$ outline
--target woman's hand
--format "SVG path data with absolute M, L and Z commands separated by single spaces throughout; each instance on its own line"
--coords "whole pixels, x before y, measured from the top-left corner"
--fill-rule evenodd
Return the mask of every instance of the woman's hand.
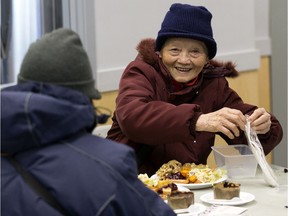
M 270 129 L 271 125 L 271 115 L 263 108 L 259 108 L 255 110 L 248 119 L 250 121 L 250 125 L 253 130 L 258 134 L 263 134 L 267 133 Z
M 223 108 L 217 111 L 205 114 L 200 115 L 196 123 L 196 131 L 218 132 L 220 132 L 232 139 L 239 136 L 240 134 L 240 129 L 245 130 L 246 119 L 242 112 L 236 109 L 227 108 Z M 249 117 L 253 120 L 254 125 L 256 125 L 259 130 L 259 121 L 254 121 L 259 115 L 256 114 L 259 112 L 257 112 Z M 262 117 L 260 123 L 263 122 Z

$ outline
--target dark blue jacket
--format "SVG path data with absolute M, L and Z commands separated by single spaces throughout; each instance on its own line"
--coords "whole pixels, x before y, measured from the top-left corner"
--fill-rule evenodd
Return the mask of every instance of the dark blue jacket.
M 135 216 L 163 215 L 167 216 L 175 214 L 156 193 L 145 187 L 137 177 L 137 169 L 134 151 L 125 145 L 120 145 L 112 141 L 91 135 L 91 131 L 95 125 L 95 116 L 93 108 L 87 97 L 73 90 L 46 84 L 32 83 L 21 84 L 1 90 L 1 152 L 15 155 L 16 159 L 43 184 L 71 215 L 96 216 L 130 215 Z M 20 215 L 27 216 L 55 216 L 60 214 L 39 197 L 23 180 L 6 158 L 1 156 L 1 216 L 9 216 Z

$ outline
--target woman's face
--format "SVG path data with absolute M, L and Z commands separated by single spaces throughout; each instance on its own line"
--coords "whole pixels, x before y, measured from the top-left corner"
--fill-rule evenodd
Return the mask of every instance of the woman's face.
M 197 40 L 186 38 L 168 38 L 165 42 L 161 50 L 159 55 L 162 61 L 170 73 L 173 78 L 178 82 L 182 83 L 186 83 L 197 77 L 209 59 L 208 58 L 208 51 L 205 43 Z

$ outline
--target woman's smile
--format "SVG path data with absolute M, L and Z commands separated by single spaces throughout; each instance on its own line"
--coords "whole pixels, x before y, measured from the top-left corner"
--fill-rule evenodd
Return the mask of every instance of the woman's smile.
M 177 70 L 181 73 L 185 73 L 189 72 L 192 68 L 187 68 L 179 67 L 175 67 L 176 69 Z

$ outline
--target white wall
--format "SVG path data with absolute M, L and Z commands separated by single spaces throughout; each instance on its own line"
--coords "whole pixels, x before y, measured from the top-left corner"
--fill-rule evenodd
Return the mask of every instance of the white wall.
M 269 0 L 255 0 L 255 32 L 256 46 L 260 51 L 262 56 L 266 56 L 271 54 L 271 46 L 270 27 L 269 22 L 270 18 L 269 7 Z
M 96 86 L 101 92 L 117 90 L 120 77 L 124 69 L 129 62 L 134 59 L 137 53 L 135 49 L 140 40 L 147 37 L 156 38 L 158 32 L 162 21 L 171 4 L 177 1 L 167 0 L 163 1 L 147 0 L 143 1 L 127 0 L 116 1 L 114 0 L 67 0 L 71 5 L 69 11 L 71 14 L 71 19 L 68 24 L 80 34 L 85 47 L 89 55 L 96 79 Z M 259 67 L 260 55 L 271 55 L 271 48 L 269 30 L 269 0 L 205 0 L 185 0 L 181 3 L 187 3 L 197 5 L 204 5 L 212 12 L 213 16 L 212 24 L 214 31 L 214 36 L 218 45 L 218 51 L 216 59 L 225 60 L 230 60 L 236 63 L 239 71 L 255 69 Z M 20 65 L 25 53 L 29 46 L 39 35 L 37 31 L 39 19 L 36 13 L 36 0 L 29 1 L 30 5 L 22 3 L 22 0 L 13 0 L 13 4 L 26 9 L 19 12 L 15 11 L 15 18 L 13 22 L 17 22 L 18 24 L 13 23 L 15 29 L 13 41 L 14 43 L 12 63 L 15 79 L 19 71 Z
M 116 1 L 114 0 L 96 0 L 95 3 L 96 54 L 97 76 L 97 86 L 100 91 L 104 91 L 117 90 L 120 77 L 127 64 L 134 59 L 137 53 L 135 49 L 140 40 L 147 37 L 156 38 L 158 32 L 162 21 L 171 4 L 178 1 L 167 0 L 163 1 L 147 0 L 143 1 L 127 0 Z M 212 23 L 214 31 L 214 36 L 218 46 L 218 52 L 215 59 L 224 60 L 231 60 L 237 64 L 237 69 L 241 71 L 256 69 L 258 68 L 261 54 L 270 55 L 269 23 L 267 21 L 269 17 L 268 12 L 268 0 L 216 0 L 209 0 L 203 1 L 199 0 L 181 1 L 181 2 L 196 5 L 202 5 L 208 8 L 212 12 L 213 16 Z

